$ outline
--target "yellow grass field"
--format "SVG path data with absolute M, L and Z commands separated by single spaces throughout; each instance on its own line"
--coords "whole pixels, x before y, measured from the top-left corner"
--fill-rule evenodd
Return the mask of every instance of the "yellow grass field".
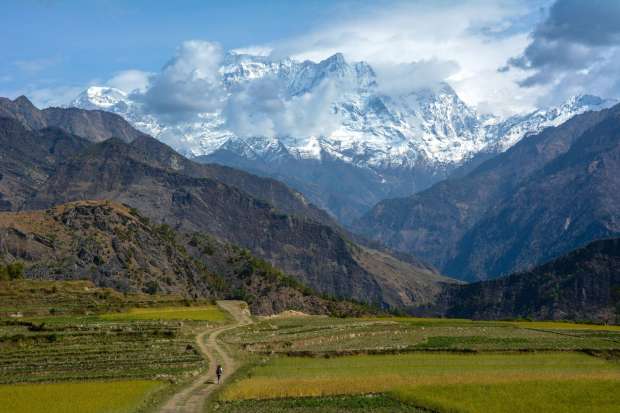
M 77 412 L 100 413 L 127 413 L 132 412 L 142 405 L 153 392 L 160 389 L 165 385 L 159 381 L 137 380 L 127 380 L 125 381 L 105 381 L 71 382 L 47 384 L 30 384 L 0 385 L 0 411 L 9 413 L 62 413 Z
M 331 358 L 276 357 L 252 369 L 248 377 L 232 384 L 221 393 L 221 400 L 238 400 L 376 393 L 388 392 L 402 387 L 457 384 L 490 384 L 521 382 L 525 381 L 608 380 L 616 382 L 620 389 L 620 364 L 578 353 L 489 353 L 485 354 L 417 353 L 397 355 L 354 356 Z
M 186 307 L 175 307 L 133 308 L 126 312 L 120 313 L 110 313 L 101 315 L 100 318 L 107 320 L 183 320 L 200 321 L 223 322 L 228 321 L 228 315 L 216 305 L 210 305 L 206 306 Z
M 612 380 L 590 380 L 586 381 L 568 380 L 569 381 L 538 381 L 495 384 L 478 384 L 423 386 L 395 390 L 392 395 L 397 399 L 431 411 L 442 412 L 479 413 L 483 412 L 506 413 L 552 412 L 557 413 L 581 413 L 585 412 L 608 413 L 616 413 L 620 411 L 620 399 L 619 382 Z

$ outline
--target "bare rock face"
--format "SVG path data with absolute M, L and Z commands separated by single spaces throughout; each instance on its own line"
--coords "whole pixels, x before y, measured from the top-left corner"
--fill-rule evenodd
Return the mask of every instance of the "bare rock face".
M 360 232 L 398 250 L 409 252 L 435 265 L 445 274 L 467 281 L 488 279 L 526 269 L 564 254 L 593 240 L 620 235 L 620 104 L 611 109 L 579 115 L 560 126 L 546 129 L 539 134 L 527 137 L 506 152 L 485 162 L 464 176 L 444 181 L 425 191 L 407 198 L 393 199 L 381 202 L 354 226 Z

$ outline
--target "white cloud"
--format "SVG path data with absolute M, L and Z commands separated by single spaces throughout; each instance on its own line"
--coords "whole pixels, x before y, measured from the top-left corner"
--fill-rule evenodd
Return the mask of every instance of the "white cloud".
M 132 69 L 118 72 L 110 79 L 106 83 L 107 86 L 116 88 L 128 93 L 135 91 L 145 91 L 149 84 L 149 79 L 152 75 L 151 73 L 139 70 Z
M 263 78 L 243 85 L 232 93 L 224 110 L 228 128 L 239 136 L 283 136 L 302 137 L 326 135 L 333 131 L 338 125 L 338 121 L 332 109 L 332 105 L 340 91 L 333 81 L 327 79 L 317 86 L 310 92 L 286 98 L 286 86 L 280 80 L 272 78 Z
M 211 112 L 221 107 L 225 97 L 225 92 L 221 86 L 221 80 L 218 72 L 223 56 L 222 48 L 216 43 L 194 40 L 184 42 L 179 48 L 175 56 L 163 68 L 160 72 L 150 78 L 150 86 L 144 93 L 138 92 L 131 96 L 145 104 L 147 110 L 166 116 L 180 117 L 193 115 L 200 112 Z
M 32 101 L 35 106 L 41 109 L 48 107 L 58 107 L 63 106 L 74 99 L 80 92 L 84 90 L 84 86 L 52 86 L 48 87 L 38 87 L 12 94 L 17 95 L 25 95 Z
M 449 77 L 459 72 L 459 65 L 454 61 L 441 61 L 437 59 L 432 59 L 409 63 L 389 64 L 379 65 L 374 68 L 377 75 L 377 81 L 379 90 L 383 93 L 390 95 L 397 95 L 409 92 L 416 89 L 433 87 L 440 82 L 446 81 Z
M 528 42 L 528 26 L 523 21 L 535 18 L 539 7 L 549 0 L 533 0 L 528 2 L 509 0 L 495 2 L 470 0 L 462 2 L 446 1 L 439 2 L 413 1 L 386 5 L 383 1 L 370 9 L 343 20 L 336 16 L 306 35 L 271 44 L 275 56 L 291 55 L 299 59 L 320 60 L 336 52 L 342 52 L 349 61 L 358 60 L 368 61 L 373 67 L 387 68 L 413 62 L 453 62 L 460 68 L 455 73 L 451 72 L 450 83 L 464 100 L 470 105 L 491 108 L 496 112 L 507 114 L 533 109 L 537 96 L 544 92 L 543 87 L 523 91 L 514 83 L 524 77 L 523 73 L 497 73 L 497 68 L 504 65 L 509 58 L 522 52 Z

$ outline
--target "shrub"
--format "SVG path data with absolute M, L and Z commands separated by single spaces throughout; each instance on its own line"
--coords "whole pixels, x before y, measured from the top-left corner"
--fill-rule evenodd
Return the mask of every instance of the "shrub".
M 22 279 L 24 274 L 24 264 L 20 262 L 15 262 L 4 266 L 0 265 L 0 280 L 4 280 L 6 281 L 13 280 Z

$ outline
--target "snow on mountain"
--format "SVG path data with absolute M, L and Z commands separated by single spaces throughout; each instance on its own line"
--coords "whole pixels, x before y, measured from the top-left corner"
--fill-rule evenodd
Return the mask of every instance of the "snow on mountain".
M 491 142 L 488 149 L 494 152 L 503 152 L 515 144 L 526 135 L 539 133 L 545 128 L 554 126 L 558 126 L 576 115 L 589 111 L 599 110 L 610 107 L 618 101 L 610 99 L 603 99 L 599 97 L 590 95 L 572 96 L 562 105 L 545 109 L 540 109 L 524 115 L 517 115 L 509 118 L 502 122 L 489 125 L 486 129 L 487 136 Z
M 347 162 L 373 168 L 394 168 L 411 167 L 421 162 L 438 167 L 457 164 L 483 150 L 504 151 L 527 134 L 537 132 L 545 127 L 557 125 L 584 111 L 609 106 L 610 102 L 593 96 L 574 97 L 561 106 L 512 117 L 504 121 L 489 122 L 467 106 L 447 83 L 394 96 L 383 95 L 377 91 L 377 78 L 372 68 L 364 62 L 348 64 L 342 54 L 336 54 L 318 63 L 308 61 L 298 62 L 288 58 L 273 62 L 266 57 L 228 53 L 219 71 L 222 83 L 230 95 L 234 95 L 238 87 L 263 79 L 272 78 L 284 83 L 286 89 L 285 100 L 310 94 L 327 80 L 333 81 L 337 90 L 331 109 L 339 124 L 325 136 L 240 136 L 231 130 L 222 111 L 198 114 L 195 119 L 171 123 L 162 118 L 144 111 L 140 103 L 132 99 L 132 95 L 114 88 L 93 86 L 78 96 L 71 105 L 79 108 L 108 110 L 124 116 L 139 129 L 156 137 L 191 156 L 207 155 L 224 146 L 230 149 L 232 141 L 242 141 L 246 152 L 258 156 L 274 150 L 283 151 L 281 145 L 293 156 L 318 159 L 325 153 Z
M 136 127 L 170 145 L 185 155 L 223 163 L 278 177 L 303 192 L 310 186 L 315 193 L 313 201 L 342 218 L 330 202 L 341 196 L 328 180 L 322 183 L 313 182 L 318 170 L 296 171 L 290 162 L 312 162 L 336 161 L 355 169 L 355 179 L 367 186 L 357 194 L 359 206 L 354 215 L 386 196 L 403 196 L 426 187 L 447 176 L 449 172 L 481 152 L 494 153 L 505 151 L 525 136 L 559 124 L 584 111 L 606 108 L 615 102 L 588 95 L 573 97 L 562 105 L 502 120 L 491 116 L 481 116 L 463 102 L 448 84 L 430 85 L 427 89 L 406 90 L 388 95 L 381 92 L 380 80 L 371 66 L 364 62 L 348 63 L 342 54 L 336 54 L 318 63 L 307 61 L 301 62 L 288 58 L 273 60 L 266 56 L 254 56 L 230 52 L 226 54 L 218 71 L 219 85 L 226 97 L 221 108 L 189 118 L 177 119 L 149 112 L 139 92 L 127 93 L 108 87 L 90 87 L 71 102 L 74 107 L 105 110 L 120 114 Z

